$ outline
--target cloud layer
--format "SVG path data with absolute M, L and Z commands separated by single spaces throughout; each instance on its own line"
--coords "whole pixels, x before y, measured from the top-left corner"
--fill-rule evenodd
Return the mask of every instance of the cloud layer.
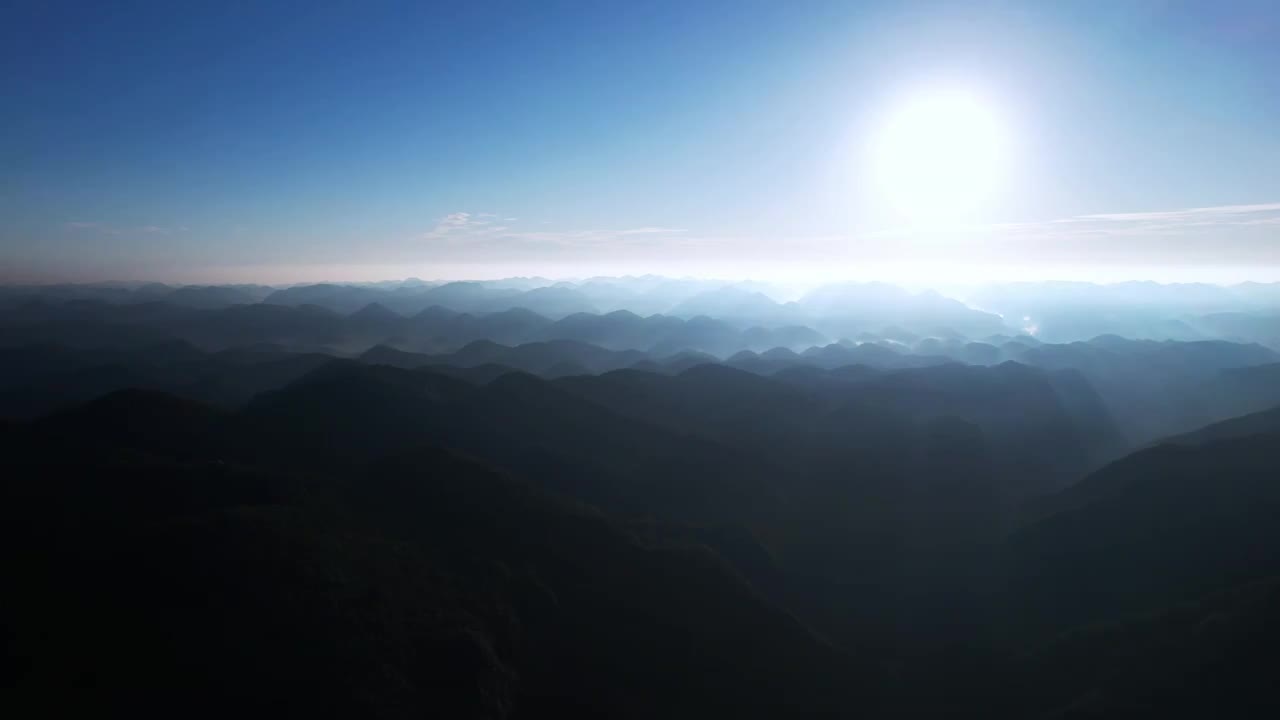
M 543 247 L 549 249 L 617 248 L 628 246 L 663 244 L 688 237 L 686 229 L 651 226 L 621 229 L 534 230 L 512 226 L 518 219 L 490 213 L 454 212 L 441 218 L 434 227 L 423 235 L 423 240 L 440 249 L 488 249 L 499 248 L 514 249 Z
M 517 258 L 535 255 L 542 259 L 653 259 L 677 255 L 706 262 L 731 262 L 748 259 L 760 262 L 902 262 L 955 259 L 964 261 L 1027 264 L 1079 263 L 1158 265 L 1233 263 L 1280 264 L 1280 202 L 1137 212 L 1089 214 L 1041 221 L 938 228 L 897 228 L 870 232 L 790 233 L 785 227 L 756 234 L 701 233 L 678 227 L 652 226 L 617 229 L 553 229 L 524 227 L 517 219 L 492 213 L 455 212 L 441 218 L 422 238 L 430 255 L 452 259 Z

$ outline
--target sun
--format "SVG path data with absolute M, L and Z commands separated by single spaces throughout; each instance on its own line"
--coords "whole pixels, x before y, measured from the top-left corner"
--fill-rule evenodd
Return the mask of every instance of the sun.
M 1008 158 L 1008 135 L 1001 118 L 990 103 L 970 92 L 955 90 L 930 92 L 909 98 L 888 112 L 873 139 L 872 150 L 873 181 L 895 219 L 912 225 L 929 226 L 977 221 L 990 209 L 1003 182 Z

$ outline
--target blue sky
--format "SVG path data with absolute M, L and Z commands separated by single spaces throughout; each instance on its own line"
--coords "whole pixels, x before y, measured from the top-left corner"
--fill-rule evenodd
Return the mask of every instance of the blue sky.
M 1121 269 L 1164 275 L 1273 279 L 1280 252 L 1280 9 L 1272 2 L 871 3 L 831 2 L 479 2 L 225 3 L 6 3 L 0 28 L 0 280 L 170 279 L 180 281 L 352 279 L 648 272 L 748 275 L 824 273 L 833 276 L 933 270 L 1105 278 Z M 898 226 L 867 179 L 866 139 L 899 97 L 934 87 L 961 87 L 980 94 L 1007 127 L 1008 172 L 980 222 L 930 232 Z

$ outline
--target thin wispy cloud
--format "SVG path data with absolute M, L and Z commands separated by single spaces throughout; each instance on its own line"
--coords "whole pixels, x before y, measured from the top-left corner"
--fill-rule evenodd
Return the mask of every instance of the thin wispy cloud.
M 620 231 L 618 234 L 623 235 L 660 234 L 675 234 L 686 233 L 687 229 L 679 228 L 657 227 L 643 227 Z
M 1144 212 L 1091 214 L 1053 220 L 1046 224 L 1030 224 L 1017 228 L 1023 231 L 1038 230 L 1048 233 L 1063 233 L 1068 236 L 1085 234 L 1118 237 L 1175 235 L 1189 233 L 1204 233 L 1256 226 L 1280 224 L 1280 203 L 1215 206 Z
M 532 230 L 511 225 L 517 218 L 490 213 L 455 212 L 440 218 L 432 229 L 423 234 L 422 239 L 433 243 L 439 247 L 478 247 L 499 245 L 574 248 L 647 244 L 661 244 L 674 240 L 687 240 L 687 229 L 656 226 L 614 229 Z
M 1096 221 L 1141 222 L 1150 221 L 1154 222 L 1186 220 L 1196 222 L 1207 220 L 1228 222 L 1240 216 L 1249 216 L 1265 213 L 1280 213 L 1280 203 L 1265 203 L 1259 204 L 1234 205 L 1190 208 L 1178 210 L 1147 212 L 1094 214 L 1065 219 L 1058 222 L 1085 222 Z
M 70 221 L 63 224 L 65 228 L 77 233 L 116 236 L 122 234 L 120 230 L 106 223 L 95 221 Z
M 962 236 L 978 241 L 988 239 L 1003 252 L 1024 254 L 1027 260 L 1057 260 L 1065 257 L 1082 262 L 1115 260 L 1175 263 L 1255 262 L 1271 263 L 1279 259 L 1280 245 L 1269 234 L 1271 228 L 1280 226 L 1280 202 L 1198 207 L 1155 211 L 1090 214 L 1037 222 L 1003 224 L 966 229 Z
M 864 234 L 866 238 L 899 238 L 924 235 L 980 236 L 1014 238 L 1020 237 L 1063 238 L 1098 236 L 1123 238 L 1142 235 L 1159 236 L 1280 224 L 1280 202 L 1242 205 L 1231 205 L 1139 212 L 1088 214 L 1038 221 L 959 225 L 937 228 L 892 228 Z
M 168 226 L 151 224 L 139 226 L 120 226 L 105 222 L 97 221 L 69 221 L 62 224 L 65 228 L 75 231 L 91 231 L 113 236 L 143 235 L 167 235 L 189 231 L 186 226 Z

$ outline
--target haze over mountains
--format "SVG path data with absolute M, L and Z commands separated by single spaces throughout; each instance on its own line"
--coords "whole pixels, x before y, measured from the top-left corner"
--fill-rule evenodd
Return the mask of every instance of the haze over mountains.
M 705 363 L 720 363 L 769 377 L 794 367 L 903 369 L 958 363 L 993 367 L 1008 362 L 1078 374 L 1099 397 L 1132 446 L 1266 406 L 1271 400 L 1267 366 L 1279 361 L 1280 292 L 1273 286 L 1035 284 L 994 286 L 973 290 L 971 305 L 930 291 L 912 292 L 882 283 L 824 285 L 779 303 L 760 284 L 645 276 L 555 283 L 533 278 L 434 284 L 416 280 L 350 285 L 168 287 L 163 285 L 6 287 L 0 295 L 0 320 L 7 363 L 18 367 L 4 379 L 5 402 L 20 416 L 136 382 L 232 406 L 314 367 L 320 356 L 348 357 L 406 368 L 432 367 L 477 379 L 493 379 L 509 368 L 551 378 L 634 368 L 671 374 Z
M 554 282 L 536 277 L 476 282 L 427 282 L 415 279 L 380 283 L 303 285 L 280 288 L 256 285 L 199 286 L 133 285 L 6 286 L 0 290 L 0 302 L 6 309 L 29 302 L 95 301 L 115 305 L 167 304 L 182 308 L 211 310 L 254 304 L 326 309 L 344 317 L 356 314 L 369 322 L 414 319 L 441 321 L 454 315 L 485 316 L 520 308 L 555 322 L 576 314 L 607 315 L 624 311 L 614 322 L 633 322 L 632 314 L 659 325 L 652 315 L 687 321 L 706 316 L 743 330 L 807 327 L 823 335 L 804 334 L 794 342 L 875 336 L 910 344 L 924 337 L 958 336 L 974 340 L 998 334 L 1028 334 L 1046 342 L 1070 342 L 1112 333 L 1135 339 L 1176 340 L 1219 339 L 1275 345 L 1274 321 L 1280 314 L 1280 284 L 1247 283 L 1231 286 L 1137 282 L 1102 285 L 1073 282 L 1012 283 L 970 287 L 954 298 L 929 290 L 914 292 L 884 283 L 841 283 L 800 290 L 760 283 L 643 276 Z M 549 339 L 529 334 L 538 328 L 532 318 L 515 339 Z
M 887 717 L 1184 716 L 1227 706 L 1276 707 L 1269 684 L 1280 573 L 1280 354 L 1273 340 L 1280 300 L 1270 286 L 1013 285 L 984 288 L 962 300 L 880 284 L 823 286 L 781 303 L 764 286 L 644 277 L 553 283 L 539 280 L 264 287 L 73 286 L 5 288 L 0 295 L 0 435 L 8 462 L 4 503 L 5 559 L 17 582 L 4 607 L 6 685 L 15 699 L 52 698 L 58 710 L 123 712 L 178 704 L 213 717 L 246 703 L 288 705 L 290 714 L 483 717 Z

